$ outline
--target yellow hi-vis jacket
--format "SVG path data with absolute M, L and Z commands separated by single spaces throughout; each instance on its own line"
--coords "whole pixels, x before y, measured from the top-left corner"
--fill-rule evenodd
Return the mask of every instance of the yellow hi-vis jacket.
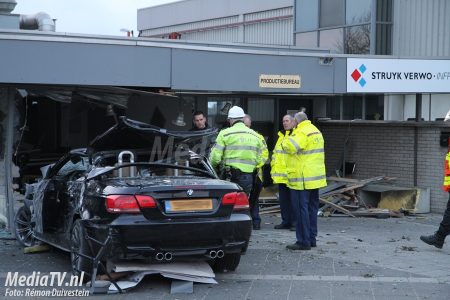
M 246 173 L 252 173 L 255 169 L 263 166 L 265 162 L 262 154 L 265 148 L 267 152 L 267 147 L 265 144 L 264 139 L 253 130 L 245 126 L 243 122 L 238 121 L 231 127 L 221 130 L 217 136 L 216 143 L 213 147 L 210 154 L 210 160 L 213 167 L 216 168 L 221 164 L 235 168 Z
M 298 125 L 290 136 L 284 139 L 282 143 L 282 149 L 288 153 L 286 161 L 288 180 L 287 186 L 292 189 L 298 190 L 315 189 L 323 187 L 327 185 L 326 180 L 324 147 L 324 140 L 321 133 L 309 120 L 305 120 Z
M 446 156 L 444 164 L 444 175 L 443 190 L 447 192 L 450 192 L 450 151 L 449 151 Z
M 263 144 L 263 148 L 261 153 L 261 157 L 263 161 L 263 162 L 261 165 L 257 166 L 257 174 L 262 183 L 263 180 L 263 170 L 262 168 L 264 164 L 268 159 L 269 157 L 269 153 L 268 148 L 266 142 L 264 138 L 261 134 L 256 131 L 255 131 L 258 136 L 261 140 Z
M 287 131 L 284 133 L 280 131 L 278 134 L 278 139 L 275 146 L 272 154 L 271 167 L 271 176 L 274 184 L 287 184 L 288 180 L 287 179 L 286 163 L 287 153 L 283 149 L 281 145 L 284 138 L 289 136 L 290 131 Z

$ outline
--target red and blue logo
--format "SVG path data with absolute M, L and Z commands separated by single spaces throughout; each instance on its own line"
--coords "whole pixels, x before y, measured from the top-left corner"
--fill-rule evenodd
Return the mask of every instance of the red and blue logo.
M 367 69 L 363 63 L 359 68 L 355 69 L 351 74 L 351 76 L 354 80 L 354 81 L 359 83 L 361 87 L 364 87 L 366 84 L 367 83 L 363 76 L 364 73 Z

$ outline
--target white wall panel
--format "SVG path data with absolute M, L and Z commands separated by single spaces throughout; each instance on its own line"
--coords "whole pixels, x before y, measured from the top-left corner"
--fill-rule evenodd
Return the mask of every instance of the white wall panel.
M 234 16 L 223 18 L 196 22 L 146 30 L 142 31 L 141 36 L 148 37 L 165 37 L 172 32 L 177 32 L 181 33 L 181 39 L 186 40 L 205 41 L 231 43 L 242 42 L 252 44 L 281 45 L 293 45 L 293 7 L 288 7 L 243 15 L 243 18 L 239 16 Z M 241 29 L 243 32 L 243 37 L 238 36 Z
M 399 0 L 394 2 L 394 23 L 393 54 L 403 56 L 450 56 L 450 0 Z
M 234 30 L 233 27 L 236 27 L 239 21 L 239 16 L 231 16 L 229 17 L 223 18 L 196 22 L 184 24 L 170 26 L 146 30 L 142 31 L 141 36 L 148 37 L 158 37 L 163 35 L 167 35 L 172 32 L 178 32 L 182 33 L 182 39 L 184 39 L 183 34 L 191 34 L 196 31 L 203 30 L 208 30 L 219 27 L 221 31 L 225 28 L 230 28 L 230 32 Z

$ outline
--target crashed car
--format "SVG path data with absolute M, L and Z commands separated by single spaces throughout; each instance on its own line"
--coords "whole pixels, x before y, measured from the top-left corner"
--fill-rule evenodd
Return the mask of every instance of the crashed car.
M 237 184 L 220 180 L 208 161 L 199 151 L 191 151 L 216 130 L 207 130 L 200 132 L 173 132 L 121 117 L 117 124 L 91 142 L 88 148 L 73 150 L 47 169 L 42 180 L 28 188 L 25 204 L 15 215 L 16 235 L 19 242 L 26 246 L 32 245 L 38 240 L 70 252 L 73 271 L 77 275 L 83 271 L 89 276 L 97 273 L 97 265 L 99 272 L 109 272 L 104 265 L 113 265 L 116 261 L 142 259 L 152 262 L 164 262 L 181 259 L 199 259 L 208 261 L 216 271 L 235 270 L 242 256 L 246 251 L 251 233 L 251 221 L 247 196 Z

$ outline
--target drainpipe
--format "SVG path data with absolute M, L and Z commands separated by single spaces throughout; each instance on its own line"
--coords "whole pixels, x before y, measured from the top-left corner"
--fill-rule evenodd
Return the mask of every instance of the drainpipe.
M 38 13 L 30 15 L 20 15 L 20 29 L 36 30 L 43 31 L 55 31 L 55 21 L 46 13 L 42 12 L 38 12 Z
M 13 142 L 14 130 L 15 99 L 14 97 L 15 93 L 15 89 L 11 88 L 6 88 L 6 99 L 8 103 L 8 112 L 6 124 L 5 137 L 4 163 L 5 169 L 5 186 L 7 209 L 7 214 L 8 222 L 7 227 L 12 234 L 13 230 L 14 216 L 14 197 L 12 183 L 13 182 L 12 173 Z

